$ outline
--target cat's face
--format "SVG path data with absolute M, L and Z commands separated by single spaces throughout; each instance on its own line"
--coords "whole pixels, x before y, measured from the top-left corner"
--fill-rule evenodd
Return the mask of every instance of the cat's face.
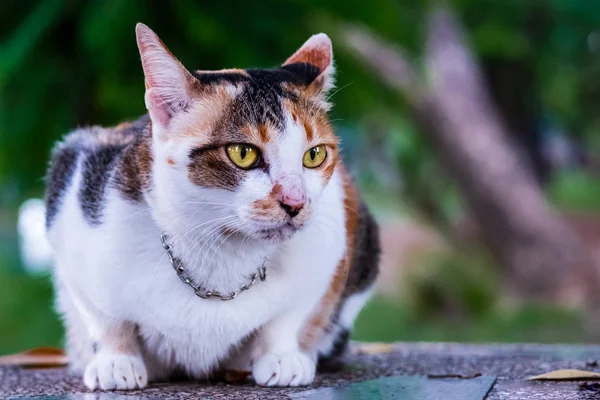
M 262 240 L 277 242 L 286 239 L 305 225 L 315 211 L 315 205 L 334 172 L 338 161 L 338 143 L 327 118 L 328 105 L 325 99 L 327 91 L 332 87 L 333 72 L 331 42 L 325 34 L 314 35 L 279 68 L 263 70 L 233 70 L 188 72 L 172 55 L 153 32 L 143 25 L 138 25 L 137 34 L 146 80 L 146 102 L 153 124 L 154 183 L 157 188 L 170 188 L 157 199 L 162 206 L 176 211 L 183 218 L 193 220 L 200 210 L 210 213 L 212 225 L 225 234 L 240 234 Z

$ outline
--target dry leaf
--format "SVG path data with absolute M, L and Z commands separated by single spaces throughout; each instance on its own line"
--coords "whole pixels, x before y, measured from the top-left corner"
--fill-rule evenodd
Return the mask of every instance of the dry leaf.
M 394 350 L 394 346 L 388 343 L 362 343 L 364 344 L 357 345 L 353 351 L 357 354 L 375 354 L 388 353 Z
M 18 366 L 32 368 L 48 368 L 64 366 L 68 364 L 68 359 L 63 350 L 58 348 L 50 347 L 40 347 L 19 353 L 0 357 L 0 365 Z
M 600 380 L 600 373 L 590 371 L 586 371 L 574 369 L 561 369 L 535 376 L 529 377 L 528 376 L 527 380 L 553 380 L 557 381 L 566 380 Z

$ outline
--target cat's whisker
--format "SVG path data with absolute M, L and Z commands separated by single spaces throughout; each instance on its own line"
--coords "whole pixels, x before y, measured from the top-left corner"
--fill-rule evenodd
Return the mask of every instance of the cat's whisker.
M 184 201 L 186 202 L 181 202 L 178 204 L 189 204 L 208 205 L 216 205 L 231 206 L 234 204 L 230 203 L 217 202 L 199 201 Z
M 191 229 L 176 240 L 169 244 L 172 246 L 179 242 L 179 241 L 192 232 L 200 228 L 201 227 L 214 222 L 220 221 L 227 218 L 229 218 L 232 216 L 225 216 L 227 217 L 222 217 L 211 220 L 195 226 L 195 227 Z M 165 250 L 160 258 L 157 262 L 155 268 L 159 267 L 158 266 L 164 258 L 164 257 L 169 253 Z
M 124 219 L 124 221 L 130 222 L 131 221 L 136 220 L 142 217 L 146 217 L 145 213 L 151 211 L 151 207 L 143 207 L 143 208 L 135 212 Z
M 238 218 L 235 216 L 230 216 L 229 218 L 222 220 L 217 221 L 204 229 L 204 231 L 201 237 L 195 241 L 194 247 L 200 243 L 204 242 L 206 243 L 214 233 L 223 228 L 227 223 L 235 221 Z M 191 250 L 193 250 L 193 246 Z M 189 252 L 185 255 L 189 254 Z
M 164 258 L 168 253 L 169 252 L 165 251 L 164 252 L 155 265 L 152 272 L 151 281 L 153 281 L 156 271 L 159 266 Z M 218 218 L 201 224 L 196 226 L 194 229 L 197 229 L 208 224 L 212 225 L 213 224 L 217 224 L 223 219 L 219 218 Z M 183 238 L 184 234 L 183 236 L 179 238 L 180 239 L 170 244 L 172 246 L 176 243 Z M 187 232 L 189 233 L 193 230 L 191 230 Z
M 198 225 L 197 225 L 193 228 L 189 230 L 178 238 L 174 240 L 171 244 L 174 245 L 191 233 L 195 231 L 199 228 L 213 222 L 226 220 L 230 218 L 234 218 L 237 216 L 225 216 L 217 218 L 216 218 Z
M 200 225 L 210 225 L 208 226 L 210 227 L 205 229 L 210 229 L 211 233 L 214 228 L 214 226 L 218 226 L 219 224 L 223 222 L 222 219 L 216 219 Z M 192 246 L 189 250 L 181 259 L 183 260 L 187 259 L 187 257 L 193 250 L 203 239 L 209 235 L 209 233 L 206 233 L 202 238 L 193 245 Z M 166 251 L 155 266 L 151 280 L 153 280 L 154 276 L 155 276 L 155 272 L 159 265 L 162 260 L 167 253 Z M 170 245 L 173 247 L 174 243 Z
M 357 215 L 359 215 L 359 213 L 358 211 L 343 203 L 339 204 L 334 202 L 328 201 L 321 201 L 320 205 L 333 205 L 337 207 L 337 206 L 341 205 L 346 209 L 352 212 Z
M 327 102 L 335 95 L 341 91 L 354 83 L 354 81 L 353 81 L 339 88 L 330 94 L 328 96 L 325 100 L 325 102 Z
M 201 264 L 201 269 L 204 265 L 204 263 L 206 258 L 210 253 L 212 248 L 216 242 L 222 235 L 219 235 L 211 244 L 210 246 L 204 255 Z M 220 247 L 224 241 L 218 246 L 219 247 Z M 231 236 L 230 234 L 225 240 Z M 243 221 L 242 226 L 244 223 Z
M 184 257 L 185 260 L 187 257 L 201 242 L 204 242 L 198 253 L 203 255 L 200 269 L 203 267 L 205 258 L 207 253 L 203 253 L 203 250 L 210 240 L 217 240 L 222 234 L 218 231 L 223 228 L 224 224 L 223 222 L 233 221 L 235 219 L 231 219 L 226 221 L 222 221 L 211 228 L 210 228 L 208 232 L 190 248 Z
M 228 236 L 223 239 L 214 251 L 215 254 L 217 254 L 222 245 L 233 235 L 238 233 L 242 231 L 245 227 L 249 226 L 249 223 L 245 222 L 243 222 L 239 227 L 231 232 Z M 209 251 L 210 253 L 210 248 Z
M 316 216 L 324 217 L 331 221 L 337 226 L 341 227 L 343 226 L 339 224 L 345 223 L 340 221 L 339 221 L 332 216 L 326 212 L 321 210 L 317 210 L 314 214 Z
M 340 232 L 342 228 L 337 221 L 336 221 L 330 216 L 326 214 L 323 213 L 318 215 L 321 216 L 325 217 L 329 220 L 328 221 L 322 220 L 318 220 L 315 222 L 321 223 L 325 226 L 329 228 L 332 232 L 336 234 L 341 241 L 342 239 L 342 235 L 341 237 Z M 335 225 L 332 226 L 327 223 L 327 222 L 331 222 Z

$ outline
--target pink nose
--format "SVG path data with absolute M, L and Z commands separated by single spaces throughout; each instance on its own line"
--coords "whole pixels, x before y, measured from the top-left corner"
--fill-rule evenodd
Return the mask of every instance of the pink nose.
M 305 204 L 306 200 L 304 193 L 292 193 L 288 194 L 283 192 L 278 198 L 279 202 L 281 206 L 286 212 L 292 218 L 299 214 Z

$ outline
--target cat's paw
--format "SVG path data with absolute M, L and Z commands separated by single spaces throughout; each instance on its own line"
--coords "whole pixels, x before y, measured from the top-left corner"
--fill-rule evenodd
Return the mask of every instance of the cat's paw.
M 126 390 L 141 389 L 147 386 L 148 379 L 147 370 L 141 357 L 136 355 L 129 355 L 105 353 L 99 353 L 87 366 L 84 373 L 84 382 L 87 387 L 92 390 L 100 389 L 103 390 Z
M 252 375 L 256 382 L 260 386 L 302 386 L 311 384 L 315 377 L 316 365 L 315 361 L 307 354 L 299 352 L 292 352 L 283 354 L 265 354 L 255 361 L 252 368 Z

